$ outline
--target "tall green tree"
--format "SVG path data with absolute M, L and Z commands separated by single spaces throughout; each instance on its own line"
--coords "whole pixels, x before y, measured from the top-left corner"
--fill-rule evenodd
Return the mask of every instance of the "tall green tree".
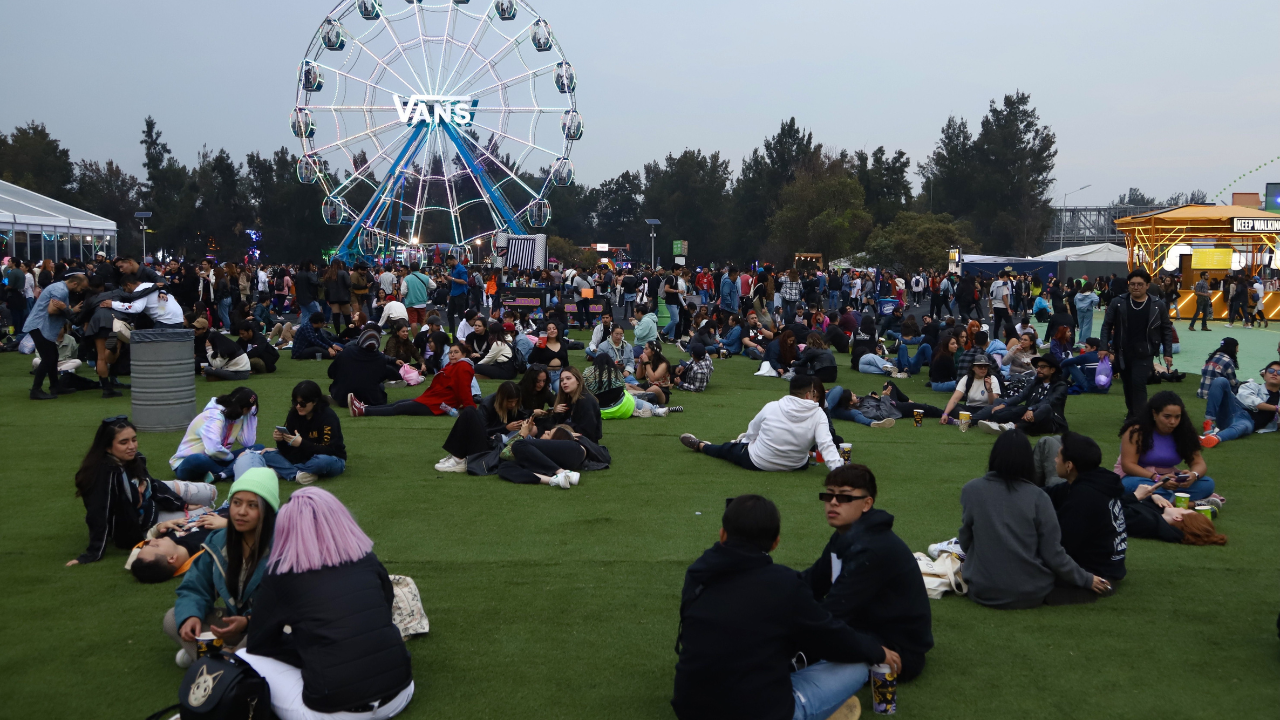
M 731 250 L 727 241 L 726 212 L 730 201 L 729 186 L 731 175 L 729 163 L 721 158 L 718 152 L 704 154 L 699 150 L 686 150 L 679 155 L 668 155 L 663 162 L 652 162 L 645 165 L 642 209 L 646 218 L 661 219 L 660 241 L 654 253 L 668 263 L 672 257 L 670 241 L 684 240 L 689 242 L 691 260 L 705 261 L 737 254 Z
M 868 156 L 867 152 L 859 150 L 854 153 L 856 176 L 865 193 L 865 205 L 877 226 L 887 225 L 901 212 L 909 208 L 912 201 L 912 184 L 908 178 L 911 162 L 904 151 L 899 150 L 891 157 L 887 157 L 885 148 L 881 145 Z
M 324 223 L 320 210 L 325 195 L 321 184 L 305 184 L 298 181 L 296 174 L 297 157 L 286 147 L 281 147 L 267 158 L 254 151 L 247 156 L 245 164 L 245 186 L 248 199 L 256 213 L 254 227 L 262 232 L 261 252 L 263 258 L 275 262 L 299 262 L 306 259 L 318 259 L 321 251 L 336 246 L 345 236 L 347 226 L 331 226 Z
M 162 134 L 153 118 L 149 116 L 144 121 L 143 139 L 139 142 L 144 146 L 144 166 L 146 170 L 146 180 L 142 192 L 143 207 L 154 214 L 149 220 L 148 249 L 161 248 L 177 254 L 191 257 L 203 255 L 206 249 L 197 214 L 198 185 L 187 168 L 174 158 L 167 144 L 161 140 Z
M 848 257 L 861 238 L 865 237 L 873 225 L 873 219 L 864 206 L 864 192 L 857 180 L 854 168 L 847 154 L 836 155 L 826 154 L 798 170 L 794 180 L 781 190 L 779 209 L 768 222 L 770 238 L 762 257 L 789 268 L 796 252 L 822 253 L 827 261 Z
M 741 259 L 758 257 L 769 238 L 769 221 L 779 207 L 783 188 L 794 181 L 800 168 L 819 159 L 823 146 L 814 143 L 812 133 L 799 127 L 793 117 L 781 123 L 778 133 L 763 141 L 763 148 L 756 148 L 742 162 L 740 171 L 732 191 L 733 257 Z
M 86 211 L 114 221 L 117 226 L 117 249 L 122 254 L 141 255 L 142 249 L 141 237 L 133 214 L 142 209 L 142 184 L 137 177 L 125 172 L 110 159 L 104 165 L 96 161 L 80 160 L 76 166 L 76 188 L 72 204 Z
M 615 247 L 630 247 L 632 255 L 637 257 L 641 247 L 647 248 L 647 229 L 642 212 L 644 185 L 642 174 L 638 171 L 625 171 L 616 177 L 604 181 L 591 191 L 594 202 L 594 221 L 599 242 L 606 242 Z
M 878 267 L 893 268 L 903 271 L 911 271 L 921 268 L 942 268 L 946 266 L 949 248 L 958 246 L 970 251 L 976 251 L 977 247 L 968 236 L 969 229 L 966 223 L 956 223 L 949 214 L 922 214 L 914 212 L 901 212 L 888 225 L 874 229 L 867 240 L 864 252 L 869 261 Z
M 54 199 L 67 202 L 74 198 L 75 167 L 70 158 L 69 150 L 62 147 L 60 142 L 52 137 L 44 124 L 32 120 L 27 125 L 16 127 L 10 135 L 0 134 L 0 179 L 25 188 Z
M 253 220 L 253 214 L 242 179 L 242 166 L 236 163 L 224 149 L 213 152 L 204 147 L 198 155 L 198 161 L 193 173 L 197 188 L 196 207 L 201 236 L 205 240 L 207 248 L 230 260 L 236 260 L 243 256 L 248 244 L 244 231 Z

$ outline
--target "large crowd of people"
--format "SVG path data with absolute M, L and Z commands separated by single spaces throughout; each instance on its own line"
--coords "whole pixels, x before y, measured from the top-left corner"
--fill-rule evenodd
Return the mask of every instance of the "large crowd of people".
M 115 398 L 128 371 L 130 331 L 189 327 L 194 337 L 192 368 L 207 381 L 235 381 L 197 414 L 170 458 L 173 482 L 151 478 L 133 426 L 124 415 L 103 420 L 74 480 L 89 530 L 88 548 L 68 565 L 102 560 L 109 542 L 130 553 L 129 571 L 144 584 L 181 578 L 174 606 L 161 622 L 185 668 L 201 654 L 196 639 L 210 632 L 268 681 L 279 717 L 391 717 L 410 703 L 414 690 L 408 652 L 392 624 L 390 583 L 369 539 L 337 497 L 315 485 L 349 470 L 341 417 L 446 416 L 451 426 L 434 469 L 568 490 L 612 463 L 604 422 L 699 411 L 693 393 L 716 394 L 716 362 L 742 362 L 782 397 L 763 405 L 740 434 L 717 443 L 682 434 L 686 448 L 753 471 L 793 471 L 826 464 L 820 499 L 832 536 L 811 567 L 798 574 L 770 561 L 782 521 L 776 505 L 760 495 L 741 495 L 726 504 L 718 541 L 688 568 L 682 593 L 673 706 L 678 717 L 826 718 L 846 706 L 877 665 L 906 683 L 921 674 L 934 641 L 928 597 L 917 559 L 892 530 L 894 516 L 877 505 L 877 478 L 842 435 L 931 421 L 996 435 L 985 474 L 966 483 L 958 499 L 959 530 L 944 547 L 961 559 L 971 601 L 1005 610 L 1090 602 L 1119 590 L 1133 537 L 1191 544 L 1224 544 L 1212 521 L 1225 508 L 1205 455 L 1220 444 L 1278 430 L 1280 359 L 1241 382 L 1237 338 L 1225 337 L 1203 365 L 1197 394 L 1209 404 L 1198 424 L 1177 392 L 1146 387 L 1180 379 L 1169 281 L 1136 269 L 1125 278 L 1041 279 L 1004 271 L 993 278 L 924 271 L 908 274 L 721 268 L 470 269 L 451 255 L 443 265 L 304 262 L 296 266 L 173 261 L 160 271 L 130 258 L 66 265 L 32 281 L 40 289 L 17 323 L 37 353 L 31 398 L 44 401 L 88 386 Z M 297 382 L 266 447 L 259 440 L 260 401 L 252 376 L 275 372 L 284 351 L 294 360 L 326 361 L 327 389 L 315 378 Z M 1110 392 L 1110 366 L 1124 390 L 1116 440 L 1089 438 L 1069 428 L 1067 406 L 1073 395 Z M 1232 322 L 1262 323 L 1250 283 L 1230 278 Z M 864 397 L 837 384 L 844 364 L 851 373 L 886 376 Z M 504 305 L 501 292 L 510 287 L 542 290 L 537 305 Z M 912 400 L 898 383 L 918 374 L 933 401 Z M 421 394 L 391 403 L 386 387 L 419 384 Z M 1104 466 L 1103 443 L 1119 447 L 1114 467 Z M 309 486 L 282 500 L 279 482 Z M 27 286 L 20 262 L 6 284 Z M 1106 309 L 1095 337 L 1093 310 Z M 230 485 L 219 505 L 217 482 Z M 485 395 L 480 380 L 499 383 Z

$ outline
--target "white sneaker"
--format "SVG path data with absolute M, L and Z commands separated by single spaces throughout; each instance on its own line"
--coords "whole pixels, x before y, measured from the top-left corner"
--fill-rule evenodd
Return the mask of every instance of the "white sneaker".
M 653 411 L 649 408 L 644 408 L 642 409 L 638 408 L 633 411 L 632 417 L 648 418 L 653 416 Z
M 320 476 L 307 472 L 298 472 L 295 477 L 296 482 L 302 485 L 309 485 L 317 481 Z
M 893 418 L 885 418 L 885 419 L 874 421 L 871 423 L 870 427 L 875 428 L 891 428 L 896 424 L 896 420 Z
M 580 473 L 575 471 L 566 471 L 565 474 L 567 477 L 571 486 L 577 486 L 580 481 Z
M 909 379 L 910 375 L 905 372 L 895 372 L 892 376 L 897 379 Z
M 549 482 L 549 486 L 565 489 L 570 489 L 572 486 L 570 479 L 565 471 L 554 475 Z
M 1008 422 L 1000 425 L 1000 429 L 1002 432 L 1007 431 L 1011 431 L 1016 429 L 1016 425 L 1012 422 Z
M 768 361 L 762 361 L 760 368 L 754 375 L 756 376 L 775 377 L 776 373 L 772 368 Z
M 175 662 L 178 667 L 184 669 L 189 667 L 193 664 L 194 660 L 187 652 L 184 648 L 179 648 L 175 657 Z
M 987 421 L 979 421 L 977 424 L 982 431 L 988 434 L 995 435 L 999 435 L 1003 430 L 1001 425 L 989 420 Z
M 434 466 L 438 472 L 451 472 L 458 473 L 466 471 L 466 462 L 465 458 L 458 458 L 450 455 L 448 458 L 442 460 Z
M 653 416 L 660 417 L 666 417 L 668 413 L 668 408 L 653 408 L 652 412 Z
M 961 549 L 957 538 L 953 538 L 942 542 L 929 545 L 927 549 L 927 553 L 931 558 L 936 560 L 942 553 L 950 553 L 955 555 L 962 560 L 965 558 L 965 554 Z

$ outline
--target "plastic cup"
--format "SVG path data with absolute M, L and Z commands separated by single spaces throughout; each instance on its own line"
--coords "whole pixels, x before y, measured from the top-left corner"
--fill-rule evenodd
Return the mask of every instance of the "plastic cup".
M 896 693 L 897 679 L 895 675 L 887 664 L 877 664 L 870 668 L 872 691 L 873 711 L 877 714 L 896 714 Z
M 844 462 L 851 462 L 851 443 L 841 443 L 839 446 L 839 455 Z
M 1195 510 L 1206 517 L 1212 519 L 1213 507 L 1206 505 L 1196 507 Z
M 924 414 L 922 410 L 917 409 L 913 411 L 913 421 L 915 427 L 921 427 L 924 419 Z
M 1175 493 L 1175 506 L 1179 508 L 1190 508 L 1190 495 L 1187 493 Z
M 960 431 L 963 432 L 967 432 L 971 423 L 971 413 L 963 411 L 959 413 Z
M 221 651 L 223 644 L 222 639 L 214 636 L 212 632 L 205 632 L 196 637 L 197 658 L 216 654 Z

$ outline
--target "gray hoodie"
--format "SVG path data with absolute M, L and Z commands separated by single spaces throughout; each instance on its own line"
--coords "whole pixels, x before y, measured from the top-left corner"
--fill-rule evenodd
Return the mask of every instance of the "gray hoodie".
M 1062 548 L 1060 527 L 1052 502 L 1046 493 L 1029 482 L 1018 482 L 1010 492 L 1003 480 L 992 472 L 967 483 L 961 491 L 962 524 L 957 536 L 966 557 L 962 570 L 972 601 L 992 607 L 1031 607 L 1044 599 L 1054 587 L 1056 578 L 1064 584 L 1090 588 L 1093 576 L 1074 562 Z

